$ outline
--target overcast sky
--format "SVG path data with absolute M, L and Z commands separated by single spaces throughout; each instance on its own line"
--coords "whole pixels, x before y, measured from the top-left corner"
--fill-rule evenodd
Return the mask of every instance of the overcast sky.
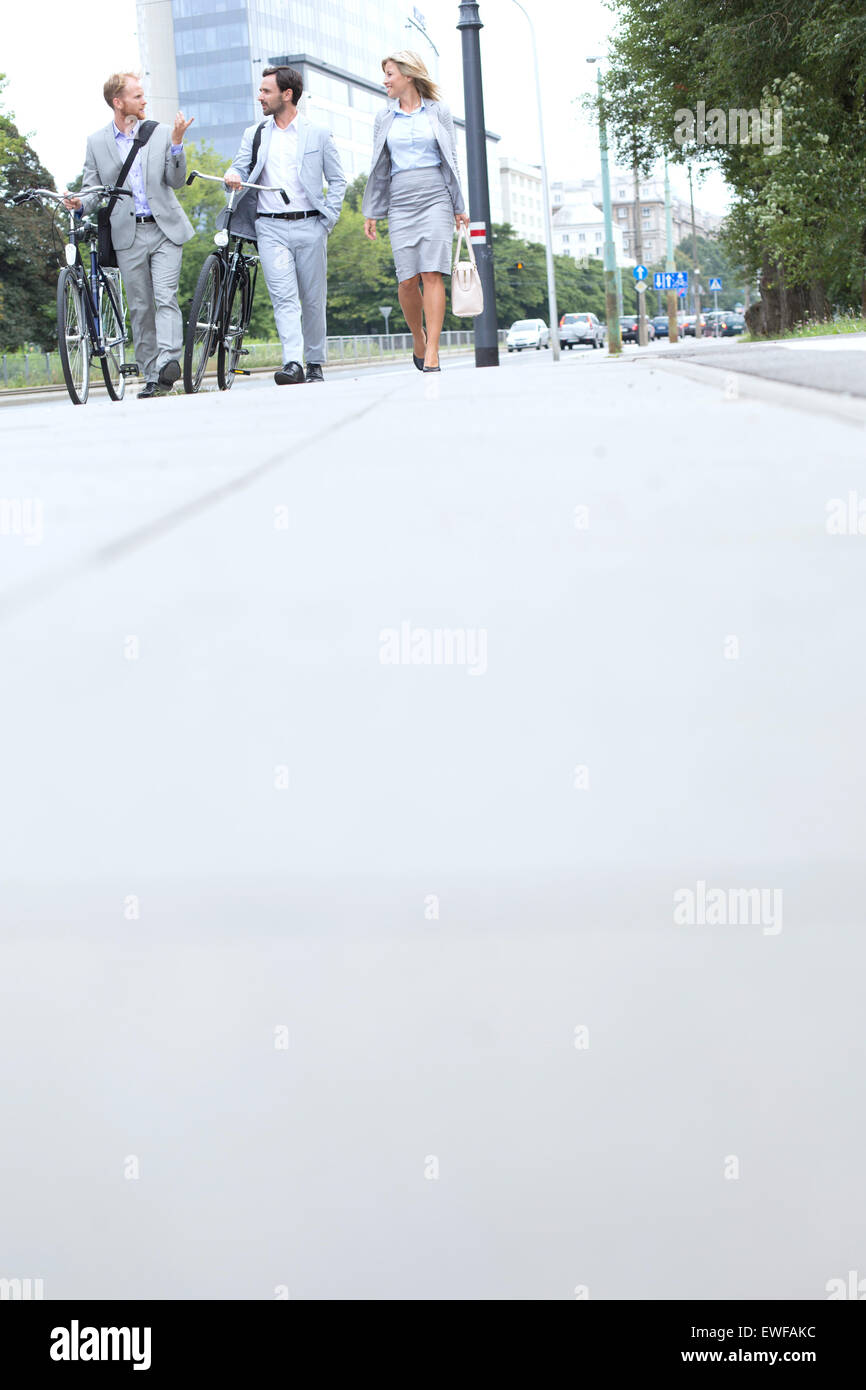
M 100 88 L 111 70 L 140 67 L 137 42 L 135 0 L 92 0 L 88 10 L 80 11 L 65 0 L 39 0 L 32 12 L 24 5 L 4 7 L 1 69 L 10 79 L 2 100 L 59 184 L 81 173 L 86 136 L 109 119 Z M 551 180 L 592 177 L 599 167 L 597 130 L 580 110 L 579 101 L 595 82 L 595 68 L 584 61 L 590 55 L 605 52 L 612 16 L 599 0 L 522 0 L 533 19 L 538 42 L 548 174 Z M 479 0 L 486 125 L 503 137 L 501 152 L 536 164 L 539 159 L 538 125 L 529 25 L 513 0 Z M 440 72 L 448 103 L 462 112 L 461 37 L 455 26 L 460 13 L 457 0 L 407 0 L 407 14 L 416 7 L 424 14 L 429 32 L 441 55 Z M 63 54 L 65 95 L 71 90 L 74 100 L 57 105 L 56 86 L 47 76 L 44 46 L 35 41 L 41 32 L 50 37 L 52 54 Z M 696 201 L 704 210 L 725 212 L 729 196 L 721 179 L 713 174 L 697 193 Z M 688 197 L 685 173 L 671 172 L 675 193 Z M 408 31 L 405 45 L 423 50 L 424 38 Z M 38 16 L 38 32 L 34 39 L 34 16 Z

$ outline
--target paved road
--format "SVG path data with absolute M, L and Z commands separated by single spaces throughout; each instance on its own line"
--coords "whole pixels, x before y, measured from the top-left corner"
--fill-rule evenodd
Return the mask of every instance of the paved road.
M 0 991 L 2 1277 L 44 1277 L 47 1297 L 271 1298 L 473 1298 L 664 1298 L 824 1298 L 826 1281 L 863 1266 L 863 738 L 863 536 L 827 533 L 828 503 L 864 489 L 863 427 L 741 397 L 639 361 L 570 354 L 506 361 L 499 371 L 358 373 L 292 392 L 249 380 L 223 396 L 10 409 L 1 419 L 6 499 L 31 501 L 29 534 L 3 513 L 3 949 Z

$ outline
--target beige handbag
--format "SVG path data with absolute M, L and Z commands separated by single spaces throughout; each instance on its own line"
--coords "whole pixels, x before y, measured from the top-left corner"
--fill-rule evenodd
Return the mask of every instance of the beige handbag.
M 482 313 L 484 304 L 482 283 L 475 258 L 473 247 L 466 226 L 461 224 L 458 233 L 451 279 L 451 299 L 453 315 L 460 317 L 474 317 Z M 468 250 L 469 259 L 461 261 L 461 251 L 464 241 Z

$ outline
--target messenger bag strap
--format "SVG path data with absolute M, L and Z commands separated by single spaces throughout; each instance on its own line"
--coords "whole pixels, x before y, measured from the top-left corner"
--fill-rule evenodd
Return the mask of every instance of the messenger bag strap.
M 134 139 L 131 148 L 115 182 L 115 187 L 121 187 L 130 172 L 134 160 L 140 149 L 146 145 L 159 123 L 154 120 L 141 122 L 138 134 Z M 120 194 L 113 194 L 106 207 L 106 218 L 110 218 L 112 212 L 119 198 Z

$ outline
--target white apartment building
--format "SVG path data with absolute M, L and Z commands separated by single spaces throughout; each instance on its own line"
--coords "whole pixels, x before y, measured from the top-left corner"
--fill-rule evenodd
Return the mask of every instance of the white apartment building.
M 602 260 L 604 253 L 604 214 L 591 202 L 587 201 L 561 202 L 554 208 L 553 217 L 554 254 L 567 255 L 578 261 L 591 257 Z M 624 248 L 622 234 L 618 226 L 614 223 L 613 238 L 617 265 L 622 266 L 633 264 Z
M 662 179 L 651 178 L 640 182 L 641 256 L 647 265 L 663 260 L 666 254 L 666 238 L 664 184 Z M 623 264 L 637 264 L 636 209 L 632 171 L 613 170 L 611 174 L 611 199 L 615 242 L 622 245 Z M 590 202 L 597 210 L 603 207 L 600 174 L 593 178 L 572 182 L 557 182 L 551 185 L 551 198 L 555 214 L 554 225 L 559 222 L 561 215 L 557 210 L 572 202 Z M 672 201 L 672 224 L 674 247 L 691 235 L 691 211 L 689 202 L 674 197 Z M 695 208 L 695 220 L 698 236 L 715 236 L 723 220 L 720 216 Z
M 501 204 L 501 218 L 492 214 L 492 220 L 510 224 L 520 239 L 543 244 L 546 240 L 543 189 L 540 166 L 521 163 L 508 157 L 500 157 L 499 161 Z M 490 177 L 491 200 L 493 199 L 495 179 Z

